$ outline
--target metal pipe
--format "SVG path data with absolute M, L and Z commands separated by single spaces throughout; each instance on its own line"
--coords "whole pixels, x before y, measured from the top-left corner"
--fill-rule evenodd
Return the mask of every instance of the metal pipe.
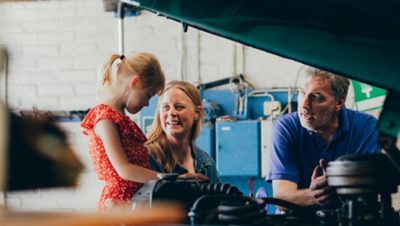
M 118 46 L 119 52 L 122 56 L 124 53 L 124 19 L 125 13 L 126 3 L 119 1 L 118 4 L 117 9 L 118 23 Z

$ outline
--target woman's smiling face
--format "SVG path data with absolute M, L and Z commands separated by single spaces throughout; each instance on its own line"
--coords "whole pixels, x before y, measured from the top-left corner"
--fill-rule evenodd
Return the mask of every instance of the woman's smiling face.
M 188 139 L 192 130 L 193 125 L 195 121 L 199 119 L 199 111 L 197 106 L 195 106 L 191 99 L 182 90 L 178 88 L 172 87 L 166 91 L 161 98 L 160 103 L 160 107 L 159 111 L 161 124 L 164 131 L 168 137 L 173 137 L 183 139 Z

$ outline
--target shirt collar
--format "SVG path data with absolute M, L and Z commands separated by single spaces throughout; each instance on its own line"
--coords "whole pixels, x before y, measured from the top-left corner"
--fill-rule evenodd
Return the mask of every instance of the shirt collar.
M 340 125 L 338 131 L 337 130 L 337 135 L 340 135 L 348 131 L 350 126 L 349 127 L 348 113 L 347 108 L 343 105 L 340 111 L 339 117 L 339 121 Z
M 194 167 L 196 172 L 200 172 L 204 171 L 207 167 L 211 166 L 214 164 L 209 159 L 205 157 L 203 153 L 199 150 L 197 146 L 195 146 L 193 153 L 194 163 Z M 181 174 L 187 173 L 188 172 L 184 167 L 179 164 L 175 164 L 173 171 L 173 172 Z
M 204 167 L 209 166 L 214 164 L 202 153 L 201 152 L 198 148 L 199 147 L 195 146 L 195 151 L 194 151 L 196 164 L 197 166 Z

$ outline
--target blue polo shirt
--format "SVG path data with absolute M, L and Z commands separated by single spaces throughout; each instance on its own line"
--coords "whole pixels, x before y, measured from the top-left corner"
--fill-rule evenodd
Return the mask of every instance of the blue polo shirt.
M 273 180 L 280 179 L 292 181 L 297 184 L 299 189 L 308 188 L 311 182 L 311 176 L 314 169 L 319 163 L 319 159 L 324 159 L 329 162 L 343 155 L 359 153 L 376 153 L 381 151 L 378 141 L 378 132 L 376 129 L 377 119 L 368 114 L 348 109 L 343 107 L 340 113 L 340 126 L 330 143 L 325 142 L 321 137 L 301 126 L 299 115 L 297 112 L 284 115 L 275 121 L 272 130 L 270 147 L 269 152 L 267 180 Z

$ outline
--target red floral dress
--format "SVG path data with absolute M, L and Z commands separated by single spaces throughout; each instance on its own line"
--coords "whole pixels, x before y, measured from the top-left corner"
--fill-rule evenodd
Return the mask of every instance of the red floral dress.
M 95 170 L 99 179 L 106 182 L 105 186 L 102 191 L 101 197 L 97 207 L 98 211 L 102 212 L 110 208 L 113 204 L 120 203 L 125 203 L 129 202 L 135 192 L 144 184 L 123 179 L 119 176 L 109 160 L 101 139 L 94 134 L 94 126 L 100 119 L 108 119 L 115 123 L 118 127 L 121 141 L 126 153 L 128 160 L 133 164 L 147 168 L 149 168 L 149 155 L 144 143 L 147 139 L 139 127 L 127 116 L 105 104 L 100 104 L 100 105 L 93 107 L 82 121 L 81 126 L 84 134 L 88 136 L 90 152 Z

